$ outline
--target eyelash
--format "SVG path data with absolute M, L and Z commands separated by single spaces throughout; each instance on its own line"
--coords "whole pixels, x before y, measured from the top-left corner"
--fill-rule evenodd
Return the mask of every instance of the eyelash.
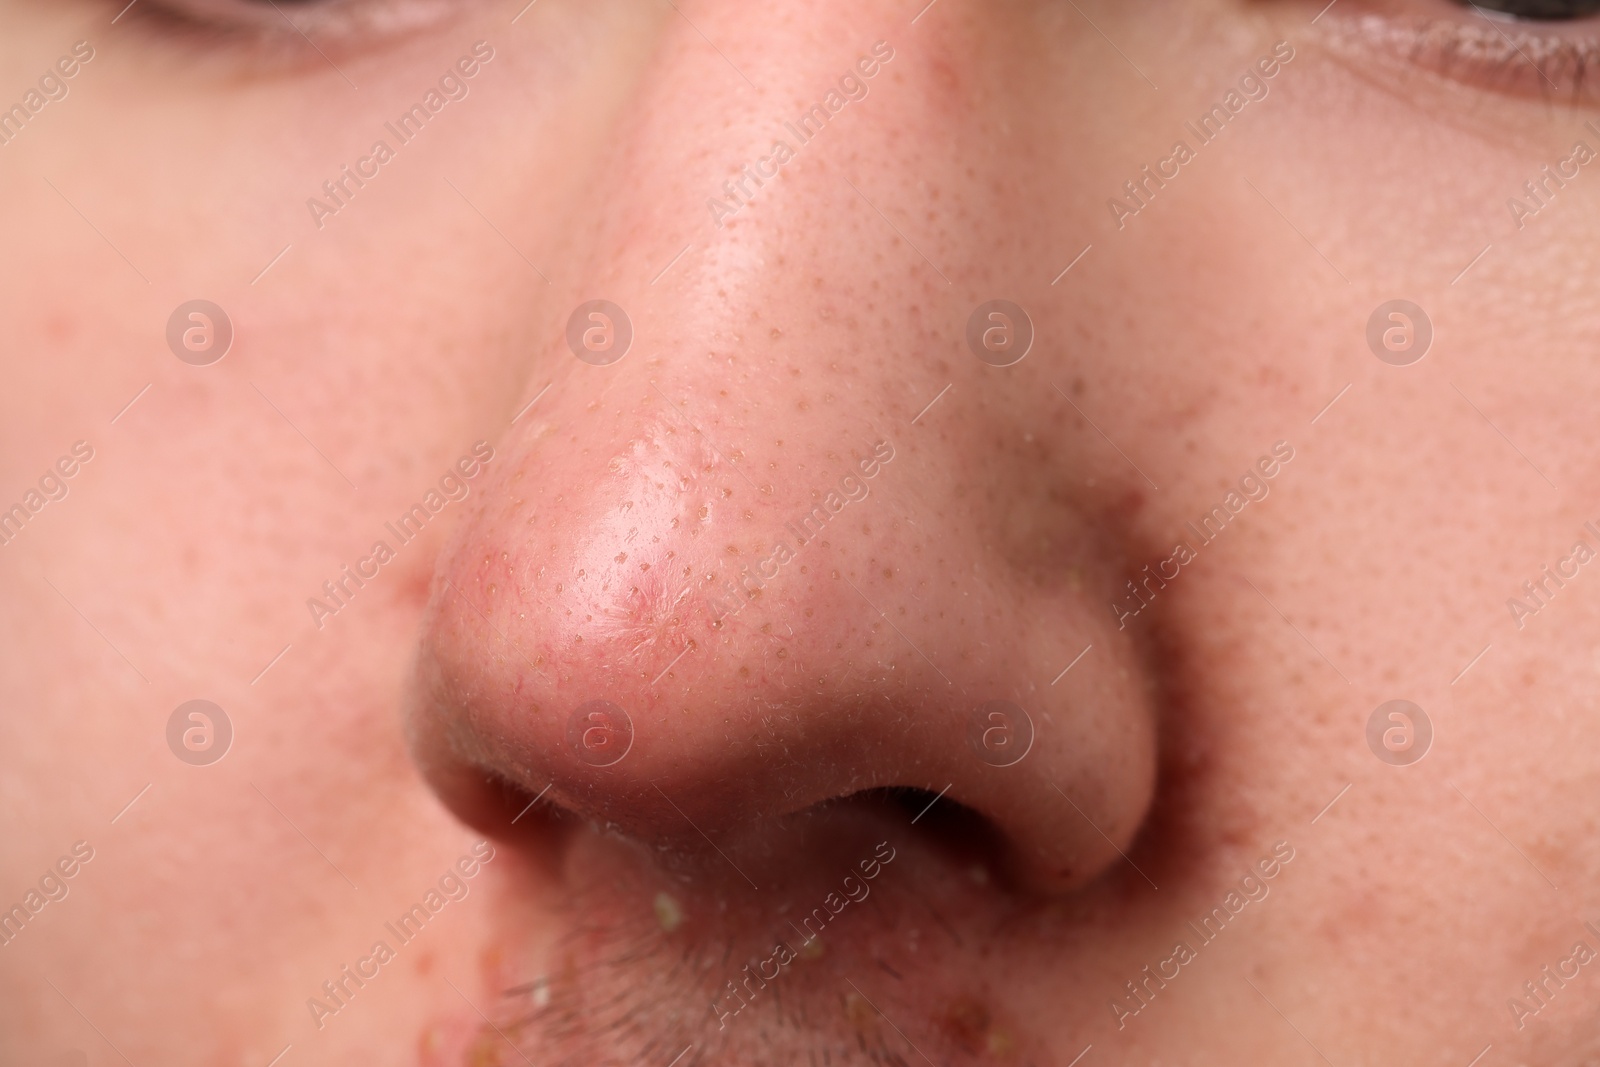
M 1345 0 L 1330 11 L 1321 35 L 1336 47 L 1352 45 L 1386 52 L 1439 76 L 1487 90 L 1546 99 L 1565 97 L 1576 103 L 1600 99 L 1600 80 L 1590 76 L 1600 70 L 1600 39 L 1594 36 L 1600 20 L 1589 18 L 1561 21 L 1492 20 L 1469 7 L 1437 0 Z
M 430 29 L 466 4 L 461 0 L 315 0 L 309 3 L 257 0 L 137 0 L 120 21 L 155 43 L 175 45 L 191 52 L 233 60 L 240 56 L 285 65 L 323 61 L 317 49 L 333 52 L 377 44 Z M 119 10 L 126 0 L 114 0 Z
M 1450 80 L 1505 94 L 1548 98 L 1566 96 L 1576 103 L 1600 100 L 1600 18 L 1539 22 L 1488 18 L 1461 0 L 1341 0 L 1319 16 L 1317 30 L 1335 48 L 1377 49 Z M 321 0 L 292 4 L 285 0 L 138 0 L 123 21 L 134 23 L 158 42 L 220 59 L 251 58 L 269 66 L 321 63 L 318 50 L 339 51 L 388 41 L 433 26 L 464 5 L 465 0 Z

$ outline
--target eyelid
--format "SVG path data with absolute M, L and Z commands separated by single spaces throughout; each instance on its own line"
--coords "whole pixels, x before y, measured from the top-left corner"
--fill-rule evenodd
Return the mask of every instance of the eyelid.
M 1488 17 L 1471 8 L 1436 0 L 1348 0 L 1328 12 L 1317 28 L 1328 43 L 1337 49 L 1359 48 L 1377 51 L 1439 76 L 1489 92 L 1582 104 L 1600 103 L 1600 18 L 1575 19 L 1569 22 L 1530 22 Z
M 141 0 L 128 11 L 126 20 L 152 32 L 196 44 L 254 49 L 288 58 L 291 51 L 312 52 L 313 47 L 335 49 L 390 40 L 432 27 L 465 5 L 462 0 L 310 0 L 298 3 L 279 0 Z

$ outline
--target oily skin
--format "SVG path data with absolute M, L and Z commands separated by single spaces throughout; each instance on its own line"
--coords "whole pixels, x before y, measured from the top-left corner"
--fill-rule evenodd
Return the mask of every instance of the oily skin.
M 848 976 L 935 1061 L 1069 1063 L 1087 1043 L 1112 1062 L 1441 1062 L 1584 1063 L 1597 999 L 1587 969 L 1519 1032 L 1504 1006 L 1592 920 L 1596 593 L 1586 570 L 1518 631 L 1504 604 L 1593 519 L 1593 199 L 1582 178 L 1520 232 L 1503 202 L 1579 136 L 1582 112 L 1441 83 L 1321 40 L 1300 4 L 1079 5 L 1162 88 L 1155 90 L 1067 5 L 942 1 L 928 12 L 829 3 L 778 13 L 712 0 L 682 9 L 760 89 L 753 89 L 672 9 L 542 2 L 511 28 L 515 7 L 466 3 L 441 32 L 383 48 L 331 50 L 360 93 L 320 62 L 248 77 L 172 63 L 165 46 L 106 25 L 115 10 L 0 4 L 0 99 L 15 97 L 76 39 L 90 37 L 98 57 L 0 158 L 0 310 L 9 326 L 0 427 L 0 498 L 9 504 L 80 437 L 97 456 L 0 556 L 0 751 L 5 752 L 0 903 L 10 907 L 78 839 L 96 856 L 0 956 L 0 1058 L 190 1063 L 372 1063 L 522 1062 L 484 1029 L 480 1008 L 536 1055 L 603 1061 L 703 1044 L 706 1062 L 805 1061 L 806 1048 L 911 1050 L 838 979 Z M 815 784 L 793 767 L 858 759 L 814 739 L 902 723 L 953 738 L 964 700 L 1001 688 L 1079 734 L 1018 766 L 1097 805 L 1117 846 L 1069 891 L 974 885 L 943 839 L 860 805 L 811 835 L 762 783 Z M 655 804 L 569 770 L 553 797 L 627 831 L 608 837 L 542 810 L 524 833 L 444 780 L 465 754 L 535 790 L 559 769 L 527 718 L 492 720 L 508 678 L 542 688 L 554 717 L 593 693 L 639 710 L 637 767 L 661 779 L 769 893 L 753 892 Z M 790 1014 L 757 1001 L 726 1046 L 701 1029 L 724 954 L 765 953 L 767 907 L 812 896 L 891 831 L 901 851 L 814 974 L 794 973 Z M 629 531 L 707 571 L 766 550 L 787 516 L 880 437 L 898 450 L 842 524 L 721 630 L 663 562 L 641 605 Z M 472 890 L 319 1032 L 304 1003 L 480 837 L 441 804 L 429 778 L 500 843 Z M 463 100 L 319 232 L 303 200 L 477 39 L 497 50 Z M 1104 202 L 1280 38 L 1297 49 L 1270 92 L 1119 232 Z M 712 227 L 704 200 L 880 38 L 896 59 L 727 229 Z M 303 603 L 481 438 L 497 455 L 472 487 L 319 632 Z M 1258 501 L 1121 632 L 1108 600 L 1280 439 L 1296 451 Z M 1215 943 L 1120 1031 L 1107 1004 L 1282 839 L 1296 855 Z M 175 361 L 161 337 L 170 309 L 200 294 L 227 307 L 240 333 L 227 359 L 202 370 Z M 1040 341 L 1015 368 L 980 365 L 961 337 L 971 307 L 1001 295 L 1030 309 Z M 1428 358 L 1403 370 L 1378 363 L 1361 336 L 1373 306 L 1401 294 L 1426 306 L 1439 333 Z M 635 348 L 609 369 L 578 364 L 561 338 L 571 308 L 601 294 L 630 309 Z M 166 750 L 167 715 L 198 695 L 225 706 L 237 732 L 227 759 L 193 769 Z M 1363 740 L 1371 709 L 1400 696 L 1428 709 L 1435 749 L 1408 769 L 1379 763 Z M 1066 817 L 963 786 L 1013 839 Z M 664 936 L 651 902 L 678 885 L 687 922 Z M 501 991 L 546 976 L 556 1019 Z M 907 994 L 873 960 L 919 966 L 926 984 Z M 597 1046 L 607 992 L 633 1028 Z M 1095 742 L 1127 763 L 1125 774 L 1072 763 Z M 918 744 L 875 741 L 883 775 Z M 419 728 L 429 707 L 455 726 L 448 738 Z M 722 717 L 748 744 L 716 749 Z

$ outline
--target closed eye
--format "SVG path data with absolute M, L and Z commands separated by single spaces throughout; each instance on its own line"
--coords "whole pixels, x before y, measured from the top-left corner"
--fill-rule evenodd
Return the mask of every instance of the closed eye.
M 1340 0 L 1317 21 L 1317 30 L 1339 51 L 1374 50 L 1459 83 L 1502 94 L 1578 104 L 1594 104 L 1600 94 L 1600 0 Z
M 280 62 L 317 60 L 319 51 L 330 54 L 393 41 L 432 29 L 468 8 L 488 5 L 477 0 L 137 0 L 118 17 L 118 24 L 143 34 L 149 41 L 180 46 L 203 55 L 207 49 L 225 50 L 231 57 L 243 52 Z M 110 0 L 115 10 L 122 11 L 128 0 Z

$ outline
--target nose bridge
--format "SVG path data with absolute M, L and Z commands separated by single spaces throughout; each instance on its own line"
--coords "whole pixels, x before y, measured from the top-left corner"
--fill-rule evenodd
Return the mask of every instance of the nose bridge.
M 794 286 L 848 273 L 851 246 L 882 250 L 894 241 L 887 226 L 864 243 L 855 208 L 848 172 L 864 138 L 891 125 L 902 127 L 925 103 L 925 94 L 905 91 L 906 59 L 895 39 L 909 28 L 882 8 L 862 10 L 831 0 L 796 10 L 715 0 L 666 6 L 625 105 L 617 110 L 582 216 L 602 223 L 579 238 L 575 302 L 604 291 L 633 317 L 699 330 Z M 893 154 L 874 155 L 876 181 L 893 182 L 897 165 Z M 686 288 L 701 290 L 709 299 L 686 299 Z
M 688 648 L 698 624 L 715 627 L 770 590 L 780 568 L 770 534 L 789 525 L 809 544 L 833 500 L 854 504 L 895 451 L 896 421 L 922 401 L 892 367 L 906 355 L 952 348 L 952 340 L 898 297 L 909 289 L 920 297 L 948 285 L 849 180 L 864 137 L 930 106 L 928 95 L 911 90 L 907 59 L 889 38 L 910 28 L 904 15 L 825 0 L 801 12 L 717 0 L 666 5 L 627 104 L 618 111 L 605 164 L 587 195 L 600 226 L 577 237 L 569 316 L 540 366 L 552 388 L 508 440 L 522 486 L 542 486 L 539 527 L 585 530 L 578 542 L 549 547 L 574 565 L 558 596 L 588 595 L 582 619 L 632 639 L 638 670 L 649 671 L 652 651 Z M 895 153 L 873 153 L 873 181 L 883 188 L 908 180 Z M 786 575 L 811 572 L 808 560 Z

